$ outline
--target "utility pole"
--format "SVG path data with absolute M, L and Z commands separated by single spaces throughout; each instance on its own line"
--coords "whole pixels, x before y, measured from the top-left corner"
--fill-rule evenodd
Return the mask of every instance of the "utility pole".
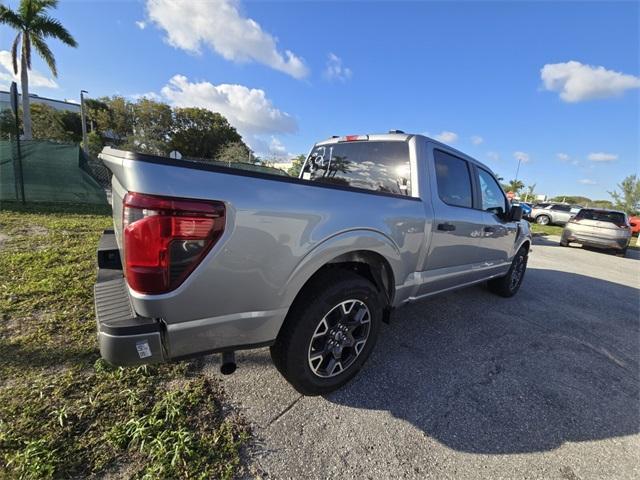
M 82 138 L 82 147 L 86 155 L 87 153 L 87 140 L 86 117 L 86 110 L 84 100 L 84 94 L 89 92 L 85 90 L 81 90 L 80 94 L 81 106 L 81 116 Z
M 519 180 L 518 179 L 519 172 L 521 161 L 521 159 L 519 155 L 518 162 L 515 178 L 515 181 Z

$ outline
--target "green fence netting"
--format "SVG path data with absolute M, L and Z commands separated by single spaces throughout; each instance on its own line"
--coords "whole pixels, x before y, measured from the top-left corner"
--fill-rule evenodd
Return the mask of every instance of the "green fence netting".
M 107 200 L 104 188 L 91 176 L 86 172 L 86 161 L 78 145 L 61 144 L 50 141 L 20 141 L 22 172 L 25 198 L 26 202 L 48 202 L 106 204 Z M 20 200 L 19 190 L 16 186 L 16 175 L 14 168 L 17 156 L 16 142 L 0 141 L 0 201 L 13 201 Z

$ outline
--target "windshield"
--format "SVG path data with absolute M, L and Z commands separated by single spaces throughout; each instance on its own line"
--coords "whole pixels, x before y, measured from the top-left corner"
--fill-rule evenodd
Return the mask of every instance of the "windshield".
M 627 225 L 626 219 L 624 214 L 619 212 L 605 211 L 594 210 L 588 209 L 583 209 L 578 212 L 575 218 L 579 220 L 589 220 L 606 222 L 615 224 L 617 226 L 621 227 Z

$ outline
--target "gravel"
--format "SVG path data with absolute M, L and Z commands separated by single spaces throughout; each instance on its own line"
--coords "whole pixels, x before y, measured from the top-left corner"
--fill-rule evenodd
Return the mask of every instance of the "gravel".
M 471 287 L 397 309 L 390 325 L 384 325 L 374 353 L 358 376 L 340 391 L 325 397 L 302 397 L 274 370 L 267 349 L 238 353 L 238 372 L 223 380 L 227 394 L 252 424 L 256 440 L 249 453 L 253 478 L 457 478 L 555 478 L 568 480 L 598 478 L 627 479 L 640 478 L 640 381 L 640 254 L 630 250 L 628 259 L 576 247 L 560 248 L 555 237 L 538 237 L 520 293 L 510 300 L 491 295 L 483 286 Z M 207 367 L 212 374 L 219 366 L 219 359 L 212 356 Z

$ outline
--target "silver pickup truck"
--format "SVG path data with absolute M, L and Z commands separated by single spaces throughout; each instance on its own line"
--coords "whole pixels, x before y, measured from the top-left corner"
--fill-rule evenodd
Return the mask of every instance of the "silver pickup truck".
M 394 131 L 388 134 L 336 136 L 314 145 L 304 164 L 299 179 L 105 148 L 100 157 L 112 172 L 113 230 L 104 233 L 98 249 L 98 280 L 94 288 L 101 356 L 115 365 L 136 365 L 222 352 L 222 373 L 235 371 L 235 350 L 269 346 L 275 367 L 302 394 L 325 394 L 343 385 L 357 373 L 373 349 L 383 321 L 388 321 L 391 310 L 408 302 L 485 281 L 491 291 L 507 298 L 515 294 L 522 283 L 531 242 L 530 230 L 519 206 L 512 207 L 489 168 L 464 154 L 427 137 Z

